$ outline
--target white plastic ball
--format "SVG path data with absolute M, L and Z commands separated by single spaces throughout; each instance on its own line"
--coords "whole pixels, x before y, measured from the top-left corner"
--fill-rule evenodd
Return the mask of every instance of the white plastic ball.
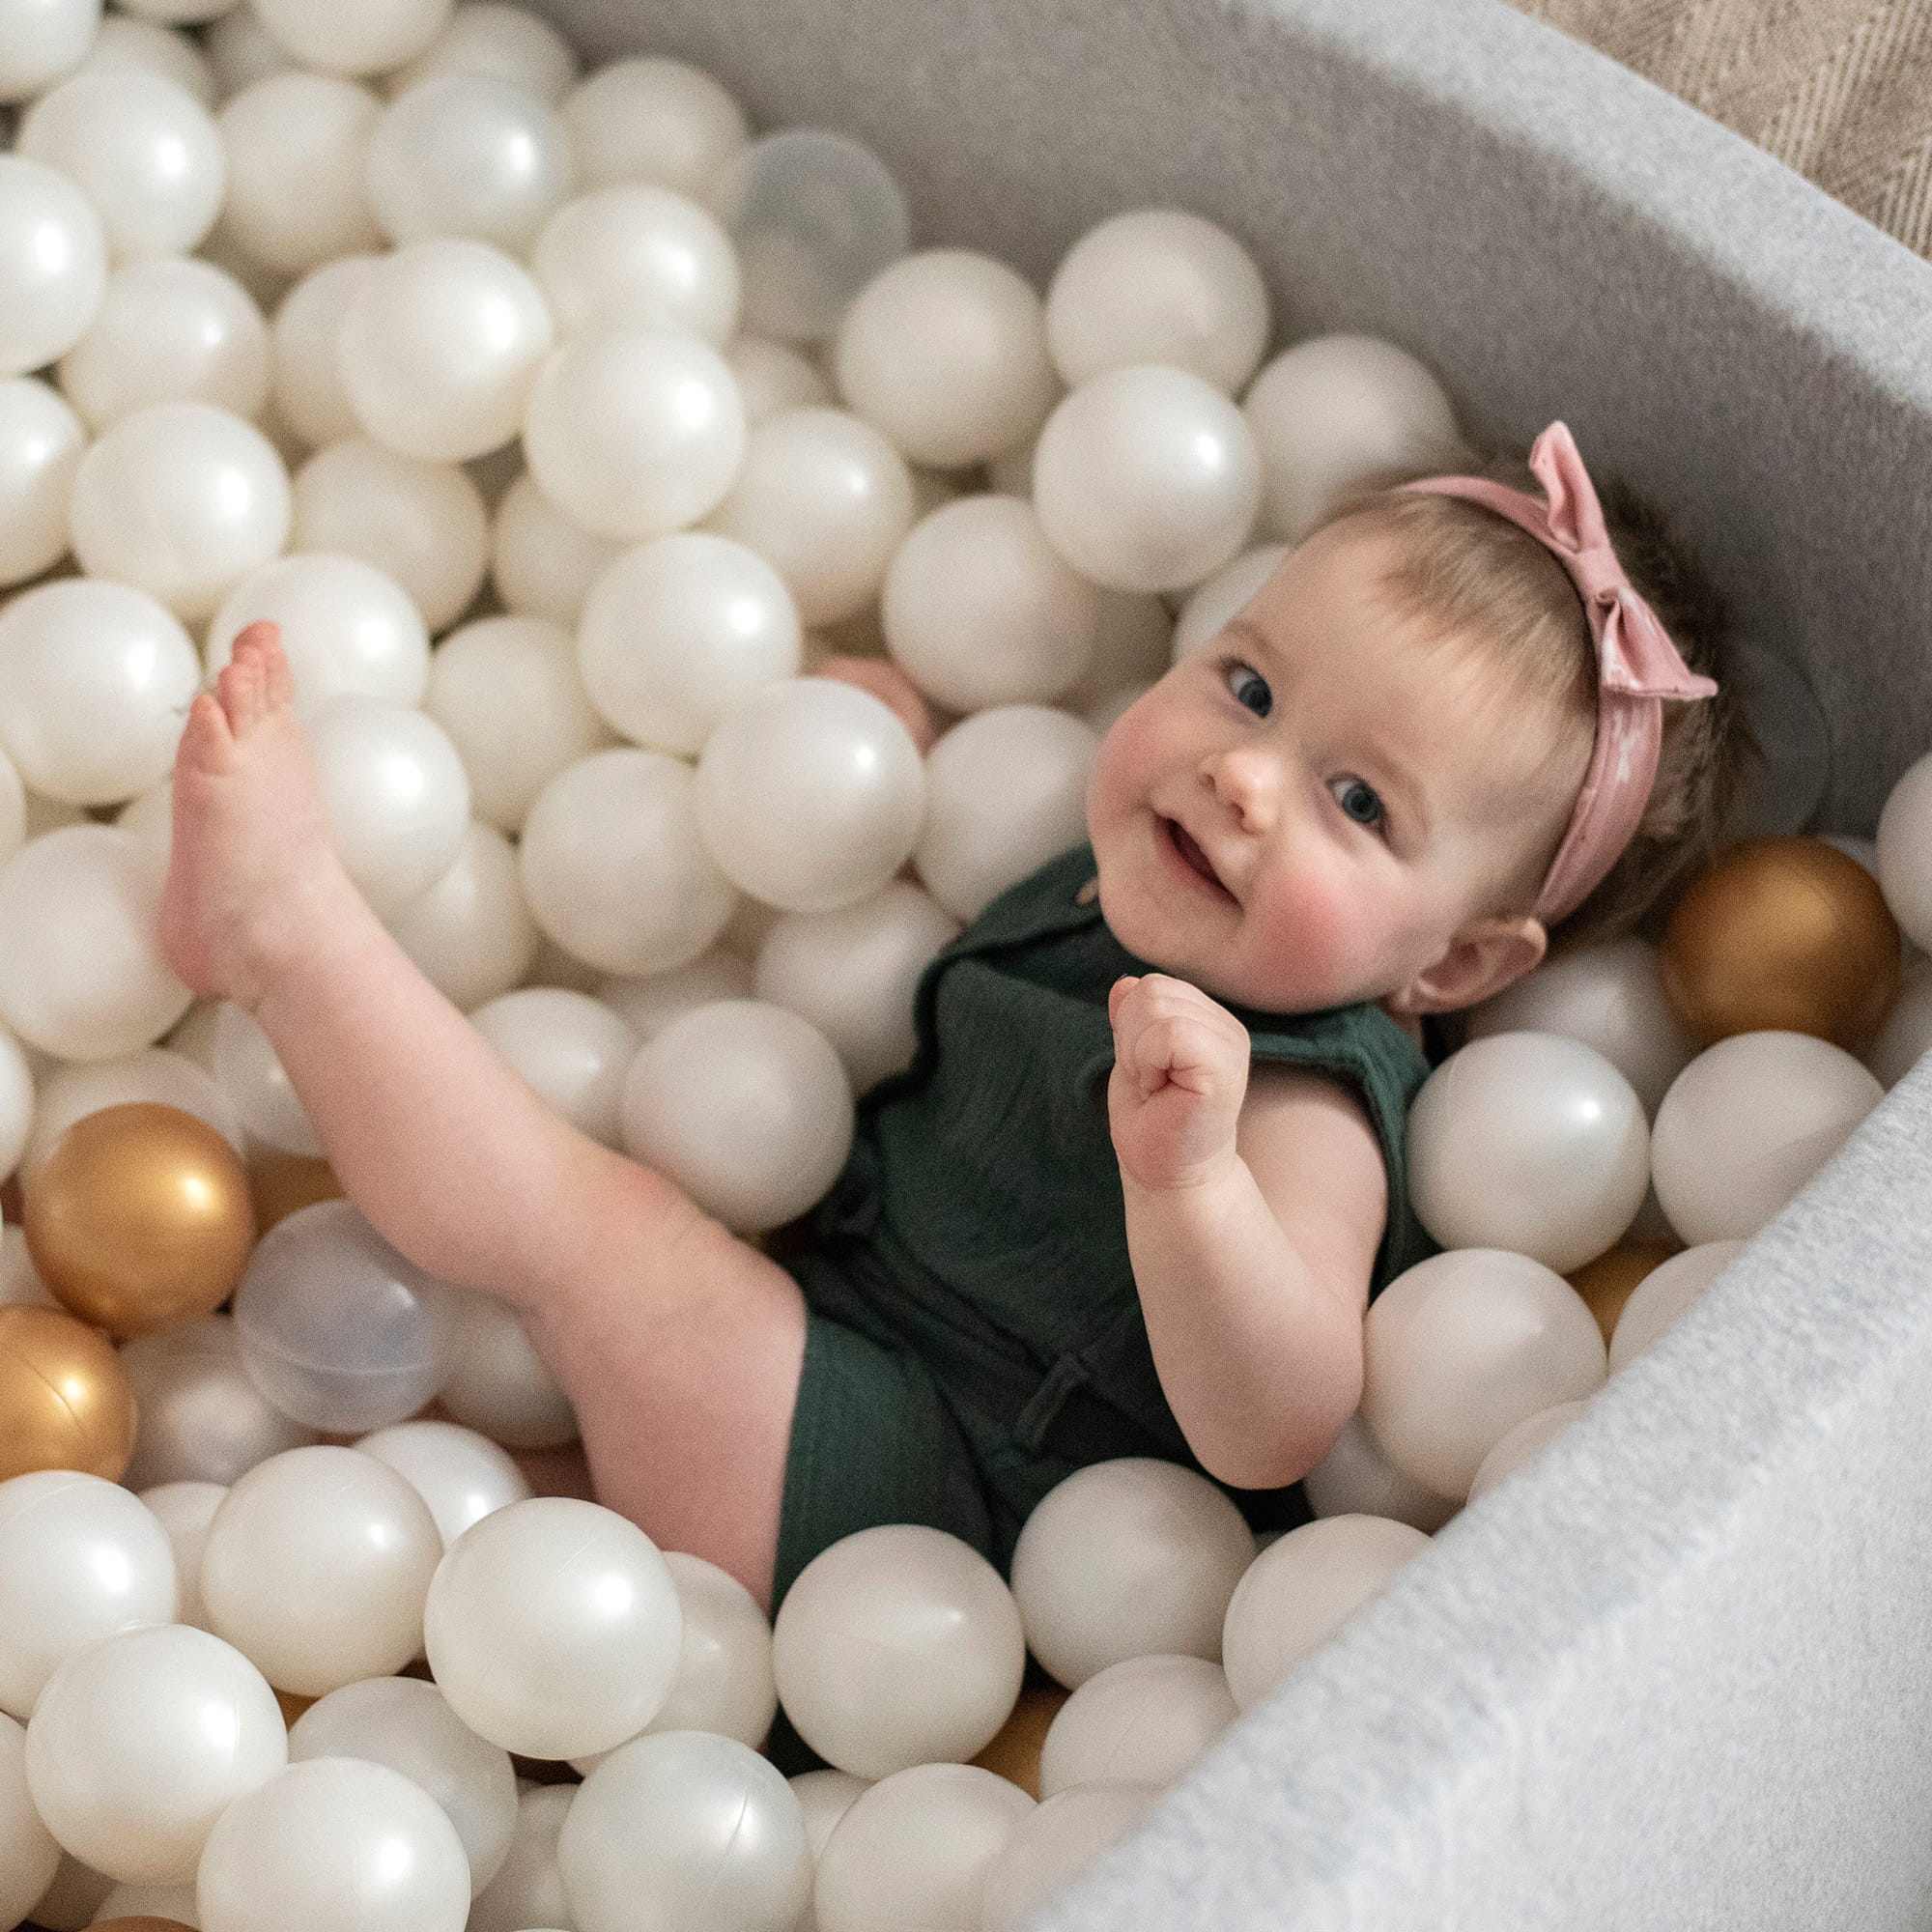
M 367 89 L 322 73 L 289 71 L 261 78 L 227 100 L 216 117 L 227 157 L 230 185 L 220 231 L 249 257 L 282 275 L 304 275 L 338 258 L 382 245 L 366 181 L 367 156 L 382 105 Z
M 905 725 L 883 701 L 845 683 L 824 678 L 795 678 L 768 685 L 734 707 L 708 737 L 697 766 L 695 806 L 705 845 L 724 871 L 744 891 L 789 911 L 827 911 L 856 903 L 880 890 L 911 855 L 919 838 L 926 806 L 925 770 Z
M 780 1606 L 774 1626 L 773 1663 L 779 1698 L 800 1736 L 828 1762 L 857 1776 L 877 1778 L 942 1760 L 961 1764 L 983 1748 L 1009 1718 L 1022 1687 L 1026 1643 L 1014 1597 L 993 1565 L 960 1538 L 923 1524 L 890 1524 L 850 1533 L 814 1556 L 795 1579 Z
M 855 1800 L 835 1827 L 818 1860 L 812 1901 L 819 1932 L 875 1932 L 875 1927 L 917 1928 L 924 1932 L 978 1932 L 988 1872 L 1012 1835 L 1037 1807 L 1025 1791 L 993 1773 L 963 1763 L 924 1762 L 882 1778 Z
M 231 412 L 202 402 L 184 401 L 152 405 L 125 416 L 102 434 L 83 457 L 74 479 L 71 510 L 73 550 L 87 575 L 117 580 L 144 590 L 189 623 L 208 617 L 242 578 L 281 553 L 288 538 L 292 514 L 289 477 L 278 454 L 256 426 Z
M 1236 406 L 1209 383 L 1188 371 L 1163 365 L 1143 364 L 1108 370 L 1062 400 L 1040 433 L 1035 461 L 1033 500 L 1048 539 L 1075 569 L 1094 582 L 1122 590 L 1168 591 L 1197 584 L 1232 560 L 1247 541 L 1261 500 L 1262 469 L 1253 436 Z
M 1489 1451 L 1471 1483 L 1467 1501 L 1473 1502 L 1527 1462 L 1559 1434 L 1563 1433 L 1587 1406 L 1587 1399 L 1556 1405 L 1520 1422 Z
M 668 1025 L 639 1050 L 624 1079 L 620 1130 L 625 1151 L 676 1180 L 701 1208 L 739 1233 L 763 1231 L 795 1218 L 824 1195 L 849 1154 L 854 1121 L 852 1090 L 837 1052 L 809 1023 L 785 1009 L 756 1001 L 729 1001 L 698 1008 Z
M 1385 1456 L 1416 1480 L 1443 1495 L 1461 1500 L 1486 1454 L 1520 1421 L 1551 1406 L 1594 1394 L 1608 1373 L 1603 1337 L 1585 1302 L 1560 1275 L 1528 1257 L 1496 1249 L 1464 1248 L 1435 1255 L 1405 1271 L 1370 1304 L 1364 1327 L 1364 1383 L 1360 1411 Z
M 575 166 L 563 122 L 544 100 L 517 84 L 491 76 L 446 73 L 424 79 L 401 93 L 380 118 L 369 142 L 367 163 L 369 194 L 379 226 L 398 245 L 441 237 L 467 237 L 522 255 L 571 190 Z
M 722 349 L 735 329 L 741 299 L 741 279 L 731 242 L 714 216 L 696 202 L 670 189 L 642 183 L 622 183 L 594 189 L 563 205 L 547 220 L 531 253 L 531 267 L 563 336 L 605 328 L 656 327 L 687 330 Z
M 99 219 L 80 189 L 55 169 L 10 154 L 0 155 L 0 376 L 23 375 L 57 359 L 85 335 L 103 299 L 107 273 L 107 245 Z
M 1100 624 L 1101 590 L 1075 572 L 1049 544 L 1032 506 L 1011 497 L 972 496 L 946 505 L 917 524 L 894 554 L 882 587 L 881 622 L 892 658 L 924 694 L 952 711 L 972 712 L 1003 704 L 1046 702 L 1068 689 L 1087 668 Z
M 623 1019 L 592 996 L 555 987 L 526 987 L 508 992 L 473 1010 L 470 1021 L 515 1071 L 579 1131 L 610 1148 L 618 1145 L 620 1103 L 625 1076 L 638 1046 L 637 1037 Z
M 155 598 L 120 583 L 67 580 L 21 593 L 0 610 L 0 743 L 29 788 L 77 806 L 124 801 L 165 779 L 172 766 L 185 713 L 201 683 L 201 660 L 180 623 Z
M 980 712 L 947 731 L 926 758 L 927 809 L 913 858 L 921 880 L 938 902 L 962 923 L 977 919 L 994 897 L 1085 838 L 1085 788 L 1098 740 L 1086 724 L 1051 707 L 1012 704 Z
M 228 1490 L 226 1484 L 195 1480 L 165 1483 L 139 1491 L 140 1501 L 156 1517 L 169 1537 L 176 1563 L 179 1622 L 206 1629 L 199 1586 L 201 1560 L 209 1526 Z
M 1875 838 L 1877 874 L 1888 905 L 1906 936 L 1922 949 L 1932 950 L 1932 863 L 1926 856 L 1932 848 L 1932 753 L 1927 753 L 1907 768 L 1891 787 L 1878 820 Z
M 492 538 L 491 571 L 497 592 L 509 611 L 574 628 L 592 583 L 620 554 L 622 546 L 579 526 L 550 503 L 527 472 L 511 484 L 497 507 Z
M 152 1043 L 183 1015 L 194 996 L 165 964 L 155 934 L 161 882 L 129 833 L 84 822 L 47 833 L 25 843 L 0 870 L 0 930 L 9 936 L 0 952 L 0 1020 L 27 1044 L 66 1060 L 109 1060 Z
M 241 1155 L 245 1152 L 245 1140 L 239 1113 L 205 1070 L 181 1055 L 152 1046 L 114 1060 L 63 1065 L 43 1079 L 36 1100 L 31 1136 L 21 1158 L 22 1170 L 31 1171 L 46 1158 L 63 1133 L 76 1122 L 108 1107 L 138 1102 L 159 1103 L 195 1116 L 219 1132 Z
M 753 983 L 756 998 L 795 1011 L 819 1031 L 839 1054 L 856 1094 L 908 1065 L 915 1050 L 914 992 L 926 964 L 959 932 L 960 924 L 923 891 L 905 880 L 893 879 L 869 898 L 825 913 L 786 913 L 774 924 L 758 953 Z
M 1387 1460 L 1358 1412 L 1351 1415 L 1326 1456 L 1302 1478 L 1311 1506 L 1318 1517 L 1363 1514 L 1391 1518 L 1432 1534 L 1458 1512 L 1458 1502 L 1428 1489 Z
M 438 1569 L 425 1611 L 424 1635 L 431 1669 L 458 1716 L 481 1736 L 523 1755 L 559 1759 L 607 1749 L 635 1736 L 663 1704 L 676 1676 L 683 1617 L 668 1568 L 651 1539 L 625 1519 L 596 1504 L 564 1497 L 533 1497 L 490 1514 L 460 1538 Z M 528 1588 L 532 1576 L 545 1578 L 540 1592 Z
M 1410 1525 L 1373 1516 L 1348 1515 L 1316 1520 L 1287 1533 L 1254 1558 L 1228 1605 L 1222 1643 L 1229 1690 L 1240 1712 L 1250 1710 L 1362 1606 L 1384 1590 L 1410 1561 L 1430 1546 L 1430 1537 Z
M 232 276 L 208 262 L 173 257 L 130 263 L 110 275 L 101 305 L 88 330 L 61 359 L 57 373 L 65 395 L 90 426 L 98 431 L 151 404 L 183 400 L 206 402 L 250 419 L 260 414 L 270 390 L 270 354 L 268 325 L 248 292 Z
M 271 73 L 290 70 L 295 64 L 288 50 L 271 34 L 251 6 L 237 5 L 211 24 L 204 43 L 218 96 L 225 99 Z
M 1261 371 L 1242 401 L 1260 454 L 1264 480 L 1263 527 L 1274 538 L 1297 544 L 1340 490 L 1373 469 L 1387 466 L 1460 465 L 1461 440 L 1452 407 L 1435 377 L 1417 359 L 1385 340 L 1357 334 L 1330 334 L 1305 340 L 1277 355 Z
M 579 1791 L 578 1784 L 535 1784 L 520 1788 L 516 1819 L 510 1845 L 494 1880 L 475 1897 L 468 1923 L 468 1932 L 526 1932 L 528 1927 L 569 1927 L 571 1916 L 556 1860 L 556 1847 L 563 1822 Z
M 1206 1752 L 1237 1715 L 1222 1665 L 1195 1656 L 1145 1654 L 1122 1659 L 1086 1679 L 1055 1715 L 1042 1745 L 1037 1776 L 1042 1800 L 1076 1785 L 1109 1780 L 1163 1787 L 1177 1780 Z
M 25 1722 L 48 1679 L 63 1662 L 102 1638 L 138 1625 L 172 1623 L 180 1606 L 172 1548 L 162 1526 L 130 1491 L 95 1476 L 53 1469 L 21 1475 L 0 1484 L 0 1709 Z
M 1789 1202 L 1838 1151 L 1885 1094 L 1878 1080 L 1846 1050 L 1807 1034 L 1767 1029 L 1731 1036 L 1701 1052 L 1675 1080 L 1658 1110 L 1652 1140 L 1653 1179 L 1661 1205 L 1673 1229 L 1689 1245 L 1751 1236 Z
M 270 34 L 301 64 L 331 73 L 377 74 L 400 66 L 424 52 L 446 27 L 452 14 L 452 0 L 337 0 L 320 13 L 306 0 L 249 0 Z
M 388 929 L 425 977 L 460 1009 L 467 1012 L 522 984 L 534 959 L 539 935 L 524 899 L 515 849 L 494 826 L 472 819 L 454 862 L 435 887 L 389 919 Z
M 1654 1267 L 1637 1285 L 1621 1310 L 1611 1339 L 1608 1360 L 1611 1374 L 1618 1372 L 1676 1321 L 1745 1247 L 1742 1239 L 1719 1239 L 1689 1247 Z
M 748 429 L 785 409 L 831 405 L 835 401 L 833 387 L 813 363 L 796 350 L 758 336 L 740 334 L 725 350 L 726 359 L 739 384 Z
M 567 96 L 561 108 L 577 158 L 580 182 L 585 189 L 615 183 L 652 183 L 694 196 L 704 195 L 724 164 L 750 140 L 749 128 L 741 107 L 715 78 L 691 65 L 667 58 L 635 58 L 611 62 L 588 76 Z
M 27 1145 L 35 1114 L 36 1100 L 34 1077 L 25 1055 L 12 1034 L 0 1026 L 0 1179 L 13 1174 Z M 0 1298 L 14 1299 L 12 1294 Z
M 1605 1056 L 1578 1040 L 1548 1032 L 1508 1032 L 1469 1041 L 1434 1069 L 1410 1102 L 1406 1131 L 1412 1203 L 1419 1220 L 1442 1248 L 1503 1248 L 1526 1255 L 1564 1274 L 1604 1254 L 1630 1225 L 1649 1185 L 1649 1135 L 1641 1103 L 1628 1080 Z
M 352 1924 L 357 1932 L 464 1932 L 470 1900 L 469 1875 L 461 1838 L 443 1809 L 413 1781 L 386 1766 L 359 1758 L 327 1757 L 293 1764 L 227 1808 L 211 1833 L 197 1878 L 197 1899 L 205 1932 L 328 1932 Z
M 136 1399 L 138 1419 L 134 1452 L 123 1481 L 140 1492 L 192 1484 L 228 1486 L 270 1456 L 314 1442 L 314 1431 L 270 1406 L 242 1369 L 233 1317 L 219 1314 L 132 1340 L 124 1346 L 119 1356 Z
M 441 1284 L 392 1247 L 352 1204 L 340 1199 L 316 1203 L 284 1217 L 258 1242 L 234 1299 L 234 1316 L 244 1370 L 281 1411 L 315 1428 L 342 1432 L 383 1427 L 414 1413 L 439 1388 L 447 1363 L 450 1326 Z
M 1037 434 L 1060 390 L 1048 358 L 1042 303 L 1031 285 L 1009 265 L 975 250 L 946 248 L 923 251 L 891 264 L 863 288 L 844 314 L 832 354 L 839 394 L 855 413 L 880 431 L 911 462 L 946 469 L 973 465 Z
M 746 1932 L 791 1932 L 810 1893 L 811 1863 L 798 1800 L 781 1773 L 750 1747 L 733 1739 L 694 1730 L 677 1730 L 635 1741 L 608 1758 L 583 1783 L 558 1835 L 557 1860 L 576 1926 L 582 1932 L 626 1932 L 637 1923 L 639 1899 L 666 1924 Z
M 1189 593 L 1179 613 L 1172 634 L 1172 660 L 1177 662 L 1208 644 L 1264 584 L 1289 552 L 1285 545 L 1265 545 L 1245 551 Z
M 449 1296 L 454 1329 L 449 1372 L 438 1399 L 453 1419 L 511 1448 L 536 1449 L 557 1447 L 577 1439 L 579 1431 L 572 1404 L 542 1362 L 516 1313 L 487 1295 L 453 1290 Z
M 0 380 L 0 588 L 22 582 L 49 568 L 65 554 L 69 544 L 69 507 L 72 482 L 88 440 L 80 417 L 57 390 L 29 376 Z
M 1906 1076 L 1932 1046 L 1932 967 L 1921 956 L 1908 969 L 1901 989 L 1865 1058 L 1865 1065 L 1888 1090 Z M 0 833 L 0 853 L 5 851 L 5 835 Z
M 306 552 L 275 560 L 245 577 L 224 600 L 210 625 L 205 655 L 208 672 L 216 673 L 231 661 L 234 639 L 249 624 L 263 619 L 275 623 L 294 676 L 298 710 L 308 711 L 326 698 L 352 693 L 412 707 L 422 702 L 430 677 L 430 648 L 422 616 L 401 584 L 369 563 L 351 555 Z
M 722 932 L 735 902 L 735 889 L 700 841 L 695 778 L 689 766 L 664 753 L 624 748 L 593 753 L 571 764 L 545 786 L 526 816 L 519 852 L 523 885 L 531 913 L 542 930 L 578 957 L 606 972 L 638 973 L 674 969 L 702 953 Z
M 251 1136 L 283 1152 L 309 1158 L 323 1157 L 326 1151 L 268 1037 L 249 1013 L 230 1001 L 218 1005 L 213 1032 L 211 1070 L 214 1080 Z
M 842 410 L 805 407 L 773 414 L 748 434 L 738 473 L 706 526 L 745 544 L 769 560 L 788 584 L 806 625 L 834 624 L 856 615 L 878 595 L 889 562 L 915 521 L 913 483 L 904 460 L 877 431 Z
M 517 437 L 554 333 L 547 307 L 529 273 L 505 252 L 473 239 L 442 238 L 413 242 L 379 261 L 351 300 L 338 336 L 339 370 L 345 393 L 368 436 L 387 448 L 424 461 L 453 463 L 483 455 Z
M 360 426 L 341 384 L 336 349 L 342 324 L 352 301 L 379 258 L 372 254 L 346 254 L 310 271 L 289 291 L 275 311 L 271 327 L 272 402 L 278 428 L 311 450 L 360 434 Z
M 152 6 L 104 16 L 90 51 L 73 73 L 154 72 L 182 86 L 206 108 L 215 102 L 215 82 L 211 65 L 197 42 L 166 25 Z M 212 0 L 217 12 L 225 10 L 231 0 Z M 153 17 L 132 17 L 136 10 Z
M 1021 1819 L 984 1875 L 979 1932 L 1018 1932 L 1075 1880 L 1104 1850 L 1133 1830 L 1159 1794 L 1155 1786 L 1119 1781 L 1083 1784 L 1050 1797 Z
M 456 747 L 434 720 L 412 705 L 362 695 L 338 694 L 314 706 L 305 720 L 331 838 L 353 880 L 381 918 L 392 915 L 429 891 L 454 863 L 469 822 L 469 786 Z
M 440 1420 L 411 1420 L 361 1436 L 354 1446 L 392 1467 L 412 1484 L 432 1511 L 445 1549 L 473 1523 L 495 1510 L 528 1497 L 531 1486 L 513 1460 L 497 1445 L 474 1430 Z
M 798 675 L 803 639 L 796 609 L 781 579 L 769 563 L 745 546 L 706 532 L 683 531 L 625 551 L 596 581 L 584 601 L 577 638 L 578 661 L 589 697 L 609 724 L 636 743 L 683 755 L 696 756 L 728 710 L 765 686 Z
M 753 998 L 753 969 L 751 960 L 720 944 L 684 967 L 661 974 L 634 976 L 606 976 L 594 989 L 598 997 L 633 1028 L 640 1042 L 653 1037 L 674 1019 L 699 1006 L 722 1000 L 740 1000 Z
M 548 357 L 529 391 L 523 427 L 528 470 L 551 502 L 578 524 L 610 539 L 637 540 L 668 534 L 703 517 L 718 505 L 737 473 L 747 445 L 742 407 L 729 368 L 709 342 L 668 328 L 605 328 L 571 338 Z
M 36 1808 L 25 1776 L 25 1728 L 14 1719 L 0 1713 L 0 1918 L 23 1922 L 51 1886 L 62 1863 L 62 1848 L 45 1828 Z
M 385 77 L 383 85 L 394 96 L 437 74 L 454 73 L 489 77 L 516 84 L 555 105 L 569 93 L 577 77 L 577 61 L 568 42 L 550 22 L 519 6 L 499 4 L 497 0 L 460 0 L 444 27 L 422 52 Z
M 7 0 L 0 12 L 0 100 L 18 101 L 40 93 L 76 68 L 92 46 L 101 21 L 101 0 Z
M 36 1705 L 27 1737 L 27 1775 L 38 1809 L 64 1848 L 122 1883 L 169 1884 L 192 1880 L 210 1831 L 227 1805 L 267 1781 L 288 1761 L 288 1738 L 274 1693 L 259 1670 L 234 1647 L 204 1631 L 177 1623 L 127 1630 L 68 1659 L 49 1680 Z
M 476 1735 L 455 1716 L 439 1687 L 412 1679 L 386 1677 L 361 1680 L 332 1690 L 304 1711 L 287 1732 L 287 1756 L 292 1764 L 326 1758 L 356 1758 L 383 1765 L 406 1777 L 440 1805 L 462 1841 L 472 1895 L 491 1883 L 510 1849 L 519 1809 L 515 1775 L 507 1752 Z
M 906 249 L 909 226 L 906 199 L 892 173 L 869 148 L 846 135 L 823 128 L 792 128 L 763 136 L 732 154 L 710 184 L 707 197 L 736 242 L 746 277 L 746 325 L 759 332 L 786 341 L 819 341 L 832 336 L 855 296 Z
M 236 1481 L 209 1526 L 199 1581 L 210 1629 L 248 1657 L 275 1688 L 315 1697 L 362 1678 L 394 1674 L 412 1660 L 420 1646 L 425 1595 L 443 1549 L 432 1514 L 413 1487 L 395 1470 L 352 1449 L 321 1444 L 285 1451 L 258 1464 Z
M 645 1735 L 668 1731 L 705 1731 L 731 1738 L 753 1749 L 763 1743 L 776 1713 L 777 1695 L 773 1671 L 771 1624 L 749 1590 L 726 1571 L 694 1554 L 668 1550 L 663 1552 L 677 1591 L 683 1618 L 683 1638 L 677 1674 L 668 1699 L 645 1727 Z

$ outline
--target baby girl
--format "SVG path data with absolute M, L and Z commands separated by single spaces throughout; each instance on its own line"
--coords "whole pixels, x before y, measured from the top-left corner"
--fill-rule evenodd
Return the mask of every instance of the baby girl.
M 176 760 L 174 854 L 160 918 L 167 958 L 196 993 L 237 1001 L 266 1029 L 353 1203 L 412 1262 L 511 1305 L 576 1406 L 596 1495 L 665 1546 L 721 1564 L 770 1609 L 815 1552 L 868 1524 L 923 1521 L 962 1536 L 1004 1568 L 1032 1504 L 1083 1463 L 1123 1455 L 1161 1455 L 1206 1472 L 1263 1522 L 1306 1520 L 1297 1480 L 1328 1452 L 1360 1398 L 1367 1301 L 1431 1249 L 1403 1188 L 1403 1114 L 1444 1044 L 1423 1023 L 1485 1000 L 1560 950 L 1630 933 L 1715 846 L 1736 781 L 1728 701 L 1712 704 L 1716 615 L 1634 502 L 1606 523 L 1568 431 L 1556 423 L 1530 454 L 1545 501 L 1492 479 L 1384 475 L 1344 497 L 1235 619 L 1122 713 L 1098 749 L 1086 801 L 1089 840 L 1005 894 L 928 967 L 918 987 L 916 1059 L 863 1098 L 851 1159 L 829 1196 L 770 1253 L 731 1235 L 666 1177 L 586 1139 L 527 1088 L 378 923 L 334 855 L 273 627 L 244 632 L 215 692 L 196 697 Z

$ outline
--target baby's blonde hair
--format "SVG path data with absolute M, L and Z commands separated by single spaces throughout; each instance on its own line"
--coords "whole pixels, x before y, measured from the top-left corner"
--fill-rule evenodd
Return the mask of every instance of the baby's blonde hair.
M 1660 758 L 1648 807 L 1628 848 L 1590 895 L 1549 931 L 1548 960 L 1636 933 L 1656 939 L 1678 894 L 1734 834 L 1745 779 L 1743 716 L 1726 671 L 1724 605 L 1715 587 L 1673 538 L 1665 519 L 1615 475 L 1595 481 L 1611 543 L 1634 588 L 1655 611 L 1690 668 L 1719 682 L 1719 696 L 1692 702 L 1663 701 Z M 1381 579 L 1382 595 L 1400 616 L 1434 627 L 1441 641 L 1474 653 L 1504 674 L 1513 696 L 1550 707 L 1588 742 L 1597 715 L 1597 664 L 1584 611 L 1574 582 L 1556 557 L 1531 534 L 1475 501 L 1433 493 L 1399 493 L 1400 484 L 1450 471 L 1438 466 L 1377 469 L 1337 496 L 1303 539 L 1345 520 L 1360 519 L 1394 539 L 1394 558 Z M 1545 492 L 1521 457 L 1507 454 L 1454 465 L 1454 472 L 1489 477 L 1545 501 Z

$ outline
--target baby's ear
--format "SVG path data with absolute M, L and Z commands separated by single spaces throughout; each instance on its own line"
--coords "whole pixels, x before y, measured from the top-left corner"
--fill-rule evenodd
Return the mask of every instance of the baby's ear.
M 1541 923 L 1529 915 L 1492 915 L 1464 926 L 1436 961 L 1389 997 L 1397 1010 L 1413 1013 L 1456 1011 L 1490 999 L 1539 965 L 1548 948 L 1548 935 Z

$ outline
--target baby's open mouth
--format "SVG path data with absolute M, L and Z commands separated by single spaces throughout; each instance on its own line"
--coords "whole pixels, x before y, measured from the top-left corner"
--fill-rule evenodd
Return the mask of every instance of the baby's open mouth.
M 1176 848 L 1191 868 L 1219 891 L 1226 891 L 1204 851 L 1183 827 L 1177 820 L 1163 819 L 1162 823 Z

